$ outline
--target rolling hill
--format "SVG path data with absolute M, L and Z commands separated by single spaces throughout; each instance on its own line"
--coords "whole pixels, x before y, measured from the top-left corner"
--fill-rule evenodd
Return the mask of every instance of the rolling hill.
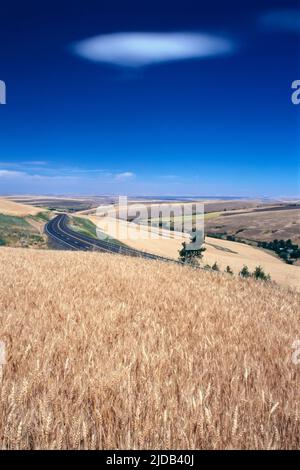
M 299 408 L 300 393 L 298 367 L 292 360 L 294 340 L 300 339 L 299 292 L 259 281 L 241 279 L 217 273 L 211 273 L 171 264 L 99 253 L 66 252 L 0 248 L 0 340 L 4 344 L 6 355 L 2 371 L 0 419 L 0 447 L 4 449 L 164 449 L 299 448 L 300 425 Z
M 270 274 L 273 280 L 288 287 L 300 288 L 300 270 L 299 266 L 288 265 L 271 253 L 261 249 L 241 243 L 218 239 L 206 236 L 205 241 L 205 250 L 202 265 L 208 264 L 213 265 L 216 261 L 222 271 L 229 265 L 235 274 L 238 274 L 244 265 L 247 265 L 252 272 L 256 266 L 260 265 L 264 268 L 265 272 Z M 170 238 L 170 232 L 163 229 L 148 228 L 147 226 L 134 224 L 123 220 L 115 220 L 108 217 L 104 218 L 93 216 L 85 216 L 104 232 L 113 235 L 118 238 L 119 233 L 126 234 L 127 238 L 122 240 L 124 243 L 133 248 L 169 258 L 178 259 L 178 253 L 181 247 L 183 241 L 190 241 L 186 234 L 175 232 L 174 238 Z M 159 231 L 162 236 L 158 239 L 149 238 L 149 230 Z M 116 226 L 116 233 L 113 231 Z M 107 224 L 111 221 L 111 225 Z
M 35 215 L 42 211 L 40 210 L 42 209 L 26 204 L 24 204 L 16 202 L 0 197 L 0 213 L 6 215 L 18 216 Z

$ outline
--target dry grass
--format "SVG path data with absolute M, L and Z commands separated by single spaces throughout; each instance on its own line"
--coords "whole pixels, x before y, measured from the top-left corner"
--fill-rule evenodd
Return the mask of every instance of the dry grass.
M 239 273 L 243 265 L 247 265 L 252 272 L 256 266 L 261 265 L 266 273 L 270 274 L 273 281 L 281 285 L 294 288 L 300 291 L 300 270 L 299 266 L 289 265 L 271 253 L 245 244 L 207 237 L 205 241 L 206 250 L 203 257 L 202 263 L 211 265 L 216 261 L 221 269 L 224 270 L 228 264 L 236 275 Z
M 121 241 L 130 247 L 142 251 L 144 251 L 168 258 L 178 259 L 179 254 L 178 253 L 183 241 L 188 241 L 191 239 L 188 235 L 176 232 L 171 232 L 165 229 L 146 226 L 128 222 L 124 220 L 116 219 L 109 217 L 102 218 L 97 216 L 84 216 L 86 218 L 94 223 L 99 229 L 108 234 Z M 127 238 L 121 237 L 120 233 L 127 234 Z
M 206 231 L 212 233 L 225 233 L 229 235 L 234 235 L 242 239 L 266 241 L 271 241 L 275 239 L 292 239 L 296 244 L 300 244 L 300 209 L 292 209 L 290 210 L 279 210 L 259 212 L 251 212 L 240 214 L 237 211 L 231 215 L 222 216 L 215 219 L 207 220 L 205 226 Z
M 18 216 L 35 215 L 42 211 L 41 210 L 40 208 L 39 208 L 24 204 L 19 203 L 0 197 L 0 213 L 3 214 L 7 215 Z
M 205 251 L 202 263 L 212 265 L 216 262 L 223 271 L 229 265 L 235 274 L 238 274 L 244 265 L 247 265 L 252 272 L 256 266 L 260 265 L 264 268 L 265 272 L 271 275 L 272 280 L 284 286 L 300 289 L 300 270 L 298 266 L 292 266 L 287 264 L 274 255 L 263 250 L 245 244 L 212 238 L 206 237 Z M 109 225 L 108 222 L 114 221 L 110 217 L 104 218 L 94 216 L 85 216 L 106 233 L 118 238 L 119 230 L 126 228 L 128 235 L 128 239 L 121 239 L 124 243 L 133 248 L 169 258 L 178 259 L 180 249 L 183 241 L 189 241 L 189 237 L 185 234 L 175 232 L 171 232 L 176 234 L 176 238 L 170 238 L 170 231 L 152 228 L 153 231 L 158 231 L 163 235 L 158 239 L 151 239 L 149 235 L 150 228 L 121 220 L 117 220 L 117 233 L 115 234 L 113 230 L 114 224 Z
M 5 449 L 42 448 L 156 449 L 265 448 L 300 448 L 299 383 L 300 367 L 291 362 L 291 344 L 300 336 L 299 293 L 252 280 L 242 280 L 174 265 L 129 258 L 91 253 L 51 252 L 3 248 L 0 252 L 0 339 L 6 343 L 7 355 L 0 392 L 0 447 Z

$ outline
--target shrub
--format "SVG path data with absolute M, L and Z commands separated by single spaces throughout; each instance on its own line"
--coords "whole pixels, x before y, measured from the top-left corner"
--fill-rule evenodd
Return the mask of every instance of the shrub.
M 271 278 L 269 274 L 265 274 L 265 273 L 262 267 L 261 266 L 257 266 L 252 274 L 252 278 L 253 277 L 256 279 L 267 281 L 271 280 Z
M 182 248 L 179 252 L 179 261 L 180 261 L 185 264 L 189 264 L 193 266 L 199 266 L 199 262 L 203 256 L 202 252 L 203 253 L 206 249 L 203 246 L 204 237 L 199 236 L 199 242 L 197 242 L 196 234 L 192 234 L 190 243 L 188 244 L 185 242 L 182 243 Z M 202 243 L 201 241 L 202 238 Z
M 214 271 L 220 271 L 219 267 L 216 261 L 212 266 L 211 270 L 212 269 Z
M 251 275 L 251 274 L 247 266 L 245 264 L 239 274 L 241 277 L 246 278 L 250 277 Z
M 232 270 L 229 265 L 228 265 L 225 270 L 225 272 L 231 275 L 233 275 L 234 274 Z

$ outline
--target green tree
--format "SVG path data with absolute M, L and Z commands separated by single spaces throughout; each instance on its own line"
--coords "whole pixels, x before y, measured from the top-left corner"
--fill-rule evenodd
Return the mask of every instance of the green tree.
M 250 277 L 251 275 L 251 274 L 247 266 L 245 264 L 239 274 L 241 277 L 246 278 Z
M 203 252 L 206 250 L 203 246 L 204 238 L 202 234 L 198 234 L 192 233 L 191 240 L 189 244 L 185 242 L 182 243 L 182 248 L 179 252 L 179 259 L 182 263 L 187 264 L 194 266 L 199 266 L 199 262 L 203 256 Z
M 255 277 L 253 278 L 266 281 L 270 281 L 271 279 L 270 275 L 265 273 L 262 267 L 261 266 L 257 266 L 252 274 L 252 277 Z
M 212 269 L 214 271 L 220 271 L 219 267 L 216 261 L 212 266 L 211 270 Z
M 231 275 L 233 275 L 234 274 L 232 270 L 229 265 L 228 265 L 225 270 L 225 272 Z

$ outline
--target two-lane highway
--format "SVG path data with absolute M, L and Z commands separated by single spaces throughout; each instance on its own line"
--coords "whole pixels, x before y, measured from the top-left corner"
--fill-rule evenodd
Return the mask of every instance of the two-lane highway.
M 158 259 L 164 261 L 175 261 L 173 260 L 157 256 L 153 254 L 140 251 L 102 240 L 89 237 L 81 233 L 76 232 L 68 226 L 68 216 L 65 214 L 59 214 L 45 225 L 45 233 L 51 238 L 61 245 L 68 249 L 86 251 L 97 251 L 115 253 L 131 256 L 147 258 L 148 259 Z
M 63 230 L 61 225 L 66 215 L 62 214 L 57 216 L 48 222 L 45 227 L 45 233 L 51 238 L 61 245 L 67 248 L 75 250 L 86 250 L 84 251 L 90 250 L 91 246 L 83 241 L 77 237 L 77 233 L 74 232 L 75 238 L 72 234 L 71 236 Z

